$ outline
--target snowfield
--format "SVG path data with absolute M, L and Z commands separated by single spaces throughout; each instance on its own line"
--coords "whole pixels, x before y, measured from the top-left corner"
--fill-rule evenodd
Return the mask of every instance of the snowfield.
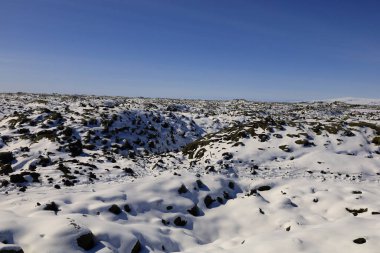
M 242 100 L 217 101 L 84 96 L 29 94 L 0 94 L 0 252 L 55 252 L 127 252 L 299 252 L 380 252 L 380 106 L 374 103 L 346 103 L 339 101 L 303 103 L 261 103 Z

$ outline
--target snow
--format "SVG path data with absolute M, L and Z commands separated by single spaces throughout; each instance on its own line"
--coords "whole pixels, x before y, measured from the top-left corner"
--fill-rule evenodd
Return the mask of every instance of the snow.
M 337 101 L 342 102 L 349 104 L 364 105 L 380 105 L 380 99 L 364 98 L 348 97 L 344 97 L 342 98 L 338 98 L 326 100 L 326 101 L 333 102 Z
M 185 100 L 28 94 L 0 94 L 0 167 L 0 251 L 25 252 L 228 252 L 377 252 L 380 247 L 380 204 L 378 200 L 380 185 L 380 147 L 375 140 L 380 134 L 379 126 L 380 114 L 372 105 L 355 105 L 322 103 L 258 103 L 240 100 L 224 101 Z M 94 243 L 86 251 L 78 242 L 79 237 L 93 234 Z M 9 163 L 4 152 L 11 152 L 14 159 Z M 77 152 L 72 152 L 80 147 L 73 145 L 79 141 L 83 147 Z
M 200 200 L 208 193 L 218 197 L 225 189 L 226 177 L 213 175 L 206 175 L 200 178 L 208 187 L 208 191 L 194 190 L 189 186 L 194 186 L 196 176 L 181 170 L 182 176 L 178 177 L 165 173 L 157 177 L 148 177 L 139 179 L 132 183 L 100 183 L 89 186 L 80 186 L 53 191 L 42 188 L 32 189 L 27 193 L 12 193 L 2 196 L 1 213 L 2 234 L 7 233 L 27 252 L 36 252 L 46 249 L 54 249 L 54 252 L 82 252 L 75 243 L 75 238 L 89 229 L 97 236 L 97 248 L 93 251 L 110 252 L 129 252 L 137 238 L 144 242 L 146 249 L 159 252 L 164 244 L 166 251 L 201 252 L 247 252 L 258 251 L 275 252 L 282 249 L 286 252 L 338 251 L 343 247 L 346 252 L 375 252 L 380 245 L 378 217 L 370 212 L 380 210 L 378 199 L 378 183 L 323 182 L 319 180 L 302 178 L 288 179 L 262 179 L 253 181 L 246 178 L 232 179 L 238 187 L 244 189 L 251 189 L 259 185 L 272 185 L 272 189 L 257 196 L 247 196 L 242 192 L 225 204 L 208 210 Z M 106 211 L 112 203 L 121 206 L 127 202 L 134 210 L 131 214 L 124 212 L 118 216 Z M 172 221 L 179 215 L 189 221 L 184 229 L 173 225 L 163 226 L 161 219 Z M 56 216 L 52 211 L 42 211 L 42 205 L 51 201 L 57 203 L 61 209 Z M 186 212 L 196 201 L 204 212 L 203 216 L 193 217 Z M 182 182 L 191 189 L 189 196 L 181 196 L 176 192 Z M 367 212 L 354 216 L 344 208 L 368 208 Z M 359 237 L 367 238 L 367 243 L 360 247 L 351 241 Z M 169 205 L 175 206 L 170 212 L 165 208 Z M 355 190 L 363 193 L 358 195 L 351 193 Z M 72 223 L 78 224 L 80 229 L 74 227 Z M 40 207 L 36 206 L 37 201 L 41 203 Z M 316 204 L 312 199 L 319 199 Z

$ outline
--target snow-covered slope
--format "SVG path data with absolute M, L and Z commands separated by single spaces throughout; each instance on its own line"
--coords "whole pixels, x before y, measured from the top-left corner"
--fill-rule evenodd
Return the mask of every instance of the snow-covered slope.
M 333 102 L 335 101 L 342 102 L 349 104 L 364 105 L 380 105 L 380 99 L 363 98 L 349 97 L 343 97 L 345 98 L 342 98 L 330 99 L 326 101 Z
M 304 103 L 259 103 L 242 100 L 218 101 L 157 99 L 29 94 L 0 94 L 0 252 L 256 252 L 377 252 L 380 246 L 380 204 L 378 200 L 380 176 L 380 111 L 373 106 L 326 102 Z

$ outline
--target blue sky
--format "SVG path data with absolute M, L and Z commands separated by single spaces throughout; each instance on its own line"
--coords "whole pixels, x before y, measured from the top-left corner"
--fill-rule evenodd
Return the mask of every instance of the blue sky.
M 247 1 L 237 0 L 138 0 L 134 1 L 112 0 L 0 0 L 0 91 L 7 92 L 25 91 L 51 93 L 50 92 L 108 95 L 221 99 L 230 98 L 243 98 L 255 100 L 303 100 L 353 96 L 380 98 L 380 1 L 332 0 Z

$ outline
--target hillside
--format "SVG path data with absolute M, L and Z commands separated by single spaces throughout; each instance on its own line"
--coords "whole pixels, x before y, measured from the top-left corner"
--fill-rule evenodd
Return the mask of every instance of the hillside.
M 136 98 L 30 94 L 0 94 L 0 213 L 0 252 L 262 252 L 336 252 L 343 248 L 348 252 L 375 252 L 380 247 L 379 232 L 380 204 L 378 200 L 380 176 L 380 106 L 375 103 L 357 103 L 332 101 L 304 103 L 266 103 L 241 100 L 222 101 Z

